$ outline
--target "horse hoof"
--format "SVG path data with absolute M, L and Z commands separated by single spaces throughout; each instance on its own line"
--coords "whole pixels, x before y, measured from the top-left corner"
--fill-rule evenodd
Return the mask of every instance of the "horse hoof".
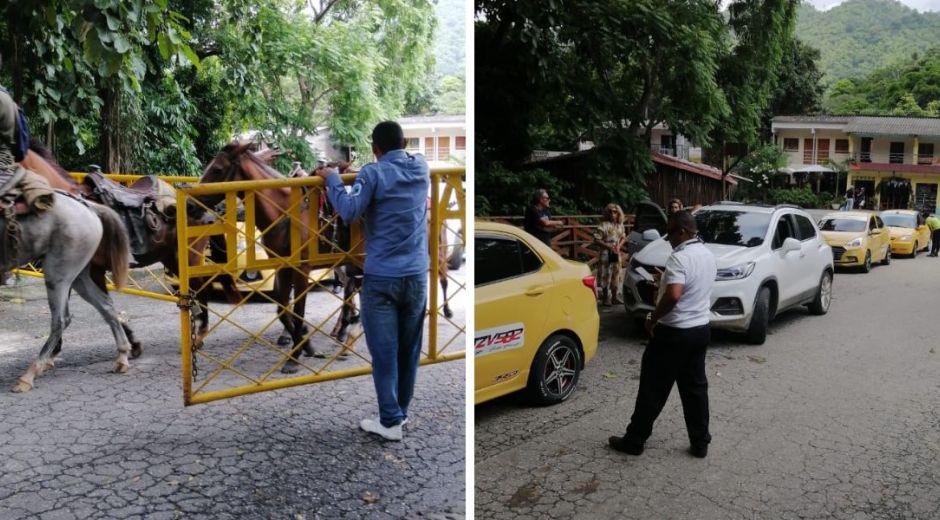
M 289 336 L 281 336 L 277 338 L 276 344 L 279 346 L 288 346 L 292 345 L 292 338 Z
M 125 363 L 122 363 L 118 362 L 115 366 L 113 372 L 119 374 L 123 374 L 128 372 L 129 368 L 129 364 Z
M 299 372 L 299 365 L 296 363 L 288 362 L 281 368 L 281 373 L 286 374 L 293 374 Z
M 315 358 L 324 359 L 327 357 L 325 353 L 318 351 L 315 350 L 313 353 L 313 357 Z
M 18 393 L 24 393 L 30 391 L 33 387 L 33 385 L 21 379 L 11 388 L 11 392 Z
M 444 310 L 444 314 L 446 318 L 452 318 L 453 316 L 453 314 L 449 307 L 445 307 Z
M 142 354 L 142 345 L 138 342 L 134 342 L 131 349 L 130 356 L 133 360 L 139 358 Z

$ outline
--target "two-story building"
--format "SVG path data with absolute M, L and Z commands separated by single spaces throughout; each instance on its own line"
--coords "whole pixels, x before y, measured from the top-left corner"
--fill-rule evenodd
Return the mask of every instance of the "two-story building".
M 437 115 L 433 116 L 414 116 L 398 118 L 397 122 L 401 125 L 406 141 L 406 150 L 410 153 L 420 153 L 424 155 L 431 168 L 454 166 L 465 164 L 466 156 L 466 120 L 464 115 Z
M 837 170 L 839 165 L 848 165 L 848 174 L 843 185 L 841 178 L 836 188 L 841 195 L 848 187 L 863 188 L 875 209 L 913 208 L 940 212 L 937 195 L 940 178 L 940 118 L 884 116 L 777 116 L 772 119 L 772 130 L 775 144 L 785 150 L 790 171 L 808 170 L 811 165 Z

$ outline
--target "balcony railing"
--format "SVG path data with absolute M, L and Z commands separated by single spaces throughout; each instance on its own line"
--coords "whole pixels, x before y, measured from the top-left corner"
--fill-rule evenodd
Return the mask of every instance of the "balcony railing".
M 918 159 L 917 164 L 927 165 L 934 164 L 935 159 L 933 153 L 927 154 L 918 154 Z
M 686 145 L 677 145 L 673 147 L 665 146 L 657 144 L 651 144 L 651 150 L 662 154 L 688 160 L 689 158 L 689 147 Z
M 903 152 L 899 153 L 888 153 L 889 159 L 888 163 L 895 164 L 904 164 L 904 158 L 905 154 Z
M 915 155 L 911 153 L 883 153 L 861 152 L 857 152 L 852 156 L 857 162 L 866 163 L 899 164 L 936 165 L 940 165 L 940 158 L 932 153 L 920 153 L 916 155 L 916 161 L 913 160 Z

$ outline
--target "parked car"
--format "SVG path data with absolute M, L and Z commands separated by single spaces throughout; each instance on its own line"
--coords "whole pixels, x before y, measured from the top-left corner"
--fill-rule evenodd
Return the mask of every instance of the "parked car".
M 651 242 L 665 235 L 667 219 L 667 216 L 661 207 L 652 201 L 641 201 L 634 210 L 634 225 L 630 233 L 627 237 L 627 252 L 632 255 L 643 249 L 647 245 Z
M 564 259 L 535 237 L 516 227 L 477 220 L 474 239 L 475 305 L 474 356 L 475 376 L 475 403 L 481 403 L 500 396 L 525 389 L 537 404 L 554 404 L 566 400 L 575 389 L 585 363 L 593 357 L 597 347 L 599 324 L 593 275 L 586 264 Z
M 892 255 L 908 255 L 913 258 L 921 250 L 926 251 L 930 246 L 930 231 L 921 212 L 914 210 L 887 210 L 881 212 L 880 216 L 889 229 L 890 237 L 890 247 Z
M 874 262 L 880 262 L 884 265 L 890 264 L 891 259 L 890 236 L 889 230 L 877 212 L 860 210 L 829 213 L 820 219 L 819 228 L 824 238 L 832 248 L 835 265 L 839 267 L 859 267 L 864 272 L 870 272 Z
M 710 323 L 715 328 L 743 332 L 747 341 L 761 345 L 765 340 L 770 320 L 785 310 L 804 305 L 814 314 L 821 315 L 828 311 L 831 300 L 833 269 L 832 251 L 823 239 L 808 213 L 794 206 L 784 205 L 772 207 L 723 202 L 701 208 L 694 214 L 699 230 L 699 236 L 716 258 L 718 270 L 712 293 Z M 655 286 L 648 279 L 658 269 L 663 269 L 672 249 L 665 237 L 651 243 L 633 257 L 624 278 L 623 291 L 627 313 L 638 319 L 654 308 Z

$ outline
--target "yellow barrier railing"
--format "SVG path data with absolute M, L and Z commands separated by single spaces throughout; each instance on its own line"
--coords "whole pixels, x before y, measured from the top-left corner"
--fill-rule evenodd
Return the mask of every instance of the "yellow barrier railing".
M 205 309 L 187 297 L 181 298 L 180 320 L 184 403 L 189 405 L 282 388 L 367 374 L 371 372 L 371 362 L 359 328 L 343 341 L 327 332 L 329 321 L 338 319 L 345 305 L 353 305 L 355 294 L 343 298 L 313 289 L 324 288 L 324 274 L 310 276 L 311 286 L 282 303 L 271 295 L 255 289 L 234 307 L 214 303 Z M 187 296 L 205 287 L 208 281 L 229 277 L 235 279 L 248 270 L 267 273 L 265 280 L 275 276 L 275 272 L 287 270 L 306 274 L 307 268 L 331 270 L 347 264 L 362 265 L 364 248 L 358 224 L 351 225 L 349 250 L 335 249 L 336 244 L 323 232 L 336 221 L 322 221 L 317 202 L 324 185 L 321 178 L 310 177 L 191 185 L 177 189 L 178 254 L 180 259 L 179 293 Z M 460 302 L 459 315 L 466 301 L 466 286 L 462 275 L 455 275 L 441 268 L 440 261 L 447 261 L 449 254 L 430 254 L 431 270 L 427 343 L 420 363 L 424 365 L 464 358 L 465 323 L 459 318 L 445 318 L 442 308 Z M 463 168 L 432 171 L 429 246 L 430 251 L 452 250 L 464 246 L 461 234 L 466 225 Z M 295 356 L 301 375 L 281 376 L 277 371 L 286 364 L 293 346 L 281 346 L 271 339 L 273 325 L 285 316 L 300 318 L 308 331 L 304 338 L 318 349 L 331 351 L 322 358 L 311 361 Z M 267 228 L 259 229 L 255 218 L 268 189 L 289 189 L 288 206 Z M 225 238 L 225 261 L 192 265 L 187 260 L 194 247 L 213 237 Z M 278 255 L 268 247 L 258 246 L 269 233 L 285 225 L 289 228 L 289 253 Z M 214 223 L 189 225 L 182 211 L 194 204 L 217 217 Z M 206 312 L 215 319 L 203 338 L 195 332 L 194 313 Z M 437 291 L 438 278 L 445 276 L 453 290 L 443 302 Z M 276 313 L 270 313 L 270 306 L 245 306 L 240 304 L 254 297 L 276 304 Z M 221 196 L 224 203 L 211 208 L 198 201 L 198 197 Z M 305 314 L 300 317 L 291 307 L 301 298 L 308 298 Z M 460 242 L 450 238 L 446 246 L 440 243 L 440 236 L 456 236 Z M 353 183 L 355 175 L 343 175 L 344 183 Z M 243 252 L 234 245 L 241 242 L 247 245 Z M 342 364 L 358 365 L 342 369 Z

